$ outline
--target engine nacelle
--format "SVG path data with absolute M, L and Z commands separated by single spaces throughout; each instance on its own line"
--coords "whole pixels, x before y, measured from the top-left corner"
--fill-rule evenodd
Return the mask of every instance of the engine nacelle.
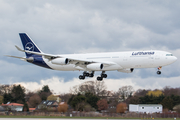
M 57 58 L 50 61 L 52 62 L 50 63 L 60 65 L 65 65 L 69 63 L 69 62 L 68 58 Z
M 104 66 L 102 65 L 104 64 L 98 63 L 94 63 L 87 65 L 87 69 L 95 71 L 96 70 L 102 70 Z
M 129 68 L 131 69 L 122 69 L 118 70 L 118 72 L 131 73 L 133 72 L 134 68 Z

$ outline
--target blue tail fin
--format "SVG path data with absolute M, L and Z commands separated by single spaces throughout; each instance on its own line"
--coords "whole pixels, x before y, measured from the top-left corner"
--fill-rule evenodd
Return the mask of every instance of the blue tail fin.
M 24 50 L 37 52 L 41 52 L 41 51 L 34 42 L 30 39 L 26 33 L 19 33 L 22 43 L 22 44 L 24 48 Z M 34 54 L 26 53 L 26 56 L 29 57 L 33 55 Z

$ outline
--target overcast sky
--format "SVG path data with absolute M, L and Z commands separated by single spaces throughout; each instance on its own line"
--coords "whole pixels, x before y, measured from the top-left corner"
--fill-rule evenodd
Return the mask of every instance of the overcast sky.
M 77 78 L 83 72 L 66 72 L 50 70 L 33 65 L 20 60 L 6 57 L 3 55 L 12 55 L 24 57 L 24 53 L 17 51 L 14 45 L 17 45 L 23 48 L 18 34 L 21 32 L 27 33 L 34 41 L 43 52 L 52 54 L 77 53 L 108 52 L 116 51 L 141 50 L 152 50 L 150 49 L 169 51 L 179 58 L 174 64 L 164 67 L 160 76 L 156 74 L 157 68 L 143 69 L 135 69 L 133 73 L 129 74 L 117 72 L 118 71 L 107 72 L 108 78 L 104 80 L 109 90 L 117 91 L 119 87 L 126 85 L 131 85 L 136 89 L 142 88 L 161 89 L 166 86 L 176 87 L 180 87 L 180 38 L 180 0 L 135 0 L 131 1 L 117 0 L 25 0 L 0 0 L 0 63 L 0 84 L 9 84 L 20 83 L 32 91 L 38 89 L 47 84 L 57 93 L 69 92 L 70 87 L 84 83 Z M 96 80 L 96 77 L 87 80 Z M 96 76 L 101 73 L 96 71 Z

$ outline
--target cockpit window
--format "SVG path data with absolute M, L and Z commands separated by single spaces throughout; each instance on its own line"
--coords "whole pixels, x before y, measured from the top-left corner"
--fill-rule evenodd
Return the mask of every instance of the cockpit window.
M 166 54 L 166 56 L 173 56 L 173 54 Z

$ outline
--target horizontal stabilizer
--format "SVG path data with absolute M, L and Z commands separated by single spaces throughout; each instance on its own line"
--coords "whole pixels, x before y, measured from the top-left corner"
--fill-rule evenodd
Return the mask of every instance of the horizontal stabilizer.
M 16 58 L 26 61 L 27 59 L 28 58 L 14 56 L 6 55 L 4 56 Z

